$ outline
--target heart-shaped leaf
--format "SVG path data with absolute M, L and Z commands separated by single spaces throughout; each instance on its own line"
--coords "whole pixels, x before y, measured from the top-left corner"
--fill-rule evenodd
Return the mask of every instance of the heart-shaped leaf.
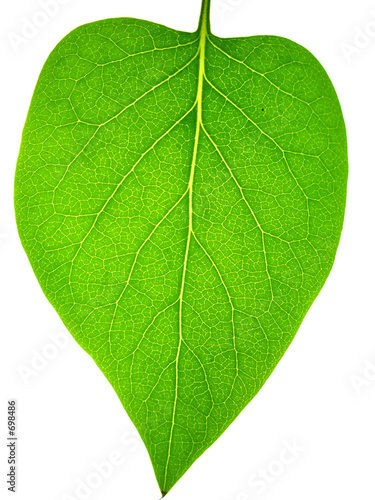
M 82 26 L 70 33 L 51 53 L 40 75 L 25 126 L 16 174 L 15 205 L 20 237 L 42 289 L 75 339 L 93 358 L 112 385 L 147 446 L 162 494 L 166 494 L 187 469 L 222 433 L 260 389 L 284 353 L 328 275 L 334 260 L 343 222 L 347 175 L 347 147 L 343 118 L 333 86 L 320 64 L 308 51 L 288 39 L 270 36 L 224 39 L 212 36 L 209 26 L 209 0 L 204 0 L 198 32 L 188 34 L 138 19 L 110 19 Z

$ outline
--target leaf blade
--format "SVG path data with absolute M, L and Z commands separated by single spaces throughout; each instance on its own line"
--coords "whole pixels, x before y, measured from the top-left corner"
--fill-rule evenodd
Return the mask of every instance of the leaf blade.
M 144 21 L 124 19 L 102 21 L 78 28 L 58 45 L 42 71 L 26 123 L 17 169 L 15 202 L 20 238 L 45 294 L 77 341 L 93 358 L 113 386 L 146 445 L 162 492 L 168 492 L 195 460 L 211 445 L 260 389 L 287 348 L 330 271 L 339 240 L 344 212 L 347 168 L 345 127 L 335 91 L 320 64 L 302 47 L 278 36 L 222 40 L 209 33 L 208 1 L 203 4 L 199 31 L 190 35 Z

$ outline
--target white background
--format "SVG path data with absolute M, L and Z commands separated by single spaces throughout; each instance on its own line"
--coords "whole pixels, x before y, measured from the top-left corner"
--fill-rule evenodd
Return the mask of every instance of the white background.
M 375 43 L 375 3 L 362 0 L 317 0 L 310 2 L 295 0 L 212 0 L 212 30 L 219 36 L 282 35 L 304 45 L 320 60 L 331 77 L 339 96 L 346 121 L 349 145 L 350 171 L 347 211 L 342 239 L 334 268 L 323 290 L 311 309 L 290 348 L 263 389 L 219 440 L 196 462 L 168 495 L 169 500 L 255 500 L 375 499 L 375 371 L 365 367 L 375 362 L 375 336 L 373 315 L 375 299 L 374 241 Z M 124 463 L 115 466 L 99 486 L 86 492 L 86 499 L 105 500 L 158 500 L 160 495 L 146 451 L 134 432 L 133 427 L 111 387 L 89 356 L 70 339 L 57 315 L 42 294 L 17 237 L 12 204 L 13 178 L 23 125 L 37 77 L 47 56 L 62 37 L 81 24 L 109 17 L 139 17 L 186 31 L 195 31 L 201 0 L 67 0 L 36 34 L 16 51 L 8 36 L 20 35 L 26 19 L 33 22 L 41 8 L 37 0 L 1 1 L 0 13 L 1 25 L 1 164 L 0 177 L 1 367 L 1 497 L 6 490 L 6 410 L 8 397 L 18 399 L 19 500 L 84 500 L 76 491 L 79 480 L 93 484 L 96 463 L 106 461 L 117 449 Z M 277 461 L 285 448 L 285 440 L 304 449 L 286 466 Z M 263 468 L 272 470 L 264 492 L 248 483 Z M 53 349 L 50 335 L 65 331 L 65 347 Z M 29 378 L 19 372 L 35 365 L 37 353 L 45 358 Z M 351 45 L 354 53 L 345 58 L 343 43 Z M 366 39 L 357 34 L 366 29 L 372 31 Z

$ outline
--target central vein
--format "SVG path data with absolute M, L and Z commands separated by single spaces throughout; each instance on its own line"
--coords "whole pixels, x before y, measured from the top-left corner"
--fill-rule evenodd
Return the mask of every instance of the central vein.
M 193 184 L 198 152 L 199 137 L 202 127 L 202 112 L 203 86 L 205 70 L 205 58 L 206 44 L 209 22 L 209 16 L 210 0 L 203 0 L 202 9 L 199 27 L 200 34 L 199 51 L 199 70 L 196 101 L 195 105 L 197 115 L 193 154 L 189 182 L 188 186 L 189 200 L 189 222 L 187 240 L 183 268 L 181 288 L 179 299 L 179 341 L 176 359 L 176 376 L 175 395 L 168 449 L 168 454 L 165 467 L 164 488 L 166 488 L 173 433 L 175 424 L 176 408 L 178 396 L 178 368 L 181 346 L 183 341 L 182 334 L 182 312 L 183 298 L 189 252 L 193 230 Z

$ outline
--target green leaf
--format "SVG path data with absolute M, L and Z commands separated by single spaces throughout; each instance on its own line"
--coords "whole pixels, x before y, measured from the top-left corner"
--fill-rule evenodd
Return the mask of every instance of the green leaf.
M 260 389 L 284 353 L 326 279 L 333 263 L 343 223 L 347 175 L 347 148 L 344 121 L 333 86 L 321 65 L 308 51 L 290 40 L 274 36 L 222 39 L 211 34 L 209 26 L 209 0 L 204 0 L 198 32 L 184 33 L 142 20 L 124 18 L 103 20 L 79 27 L 63 39 L 51 53 L 40 75 L 24 129 L 15 182 L 16 217 L 21 240 L 42 289 L 75 339 L 92 357 L 112 385 L 146 445 L 162 494 L 166 494 L 189 467 L 222 433 Z

